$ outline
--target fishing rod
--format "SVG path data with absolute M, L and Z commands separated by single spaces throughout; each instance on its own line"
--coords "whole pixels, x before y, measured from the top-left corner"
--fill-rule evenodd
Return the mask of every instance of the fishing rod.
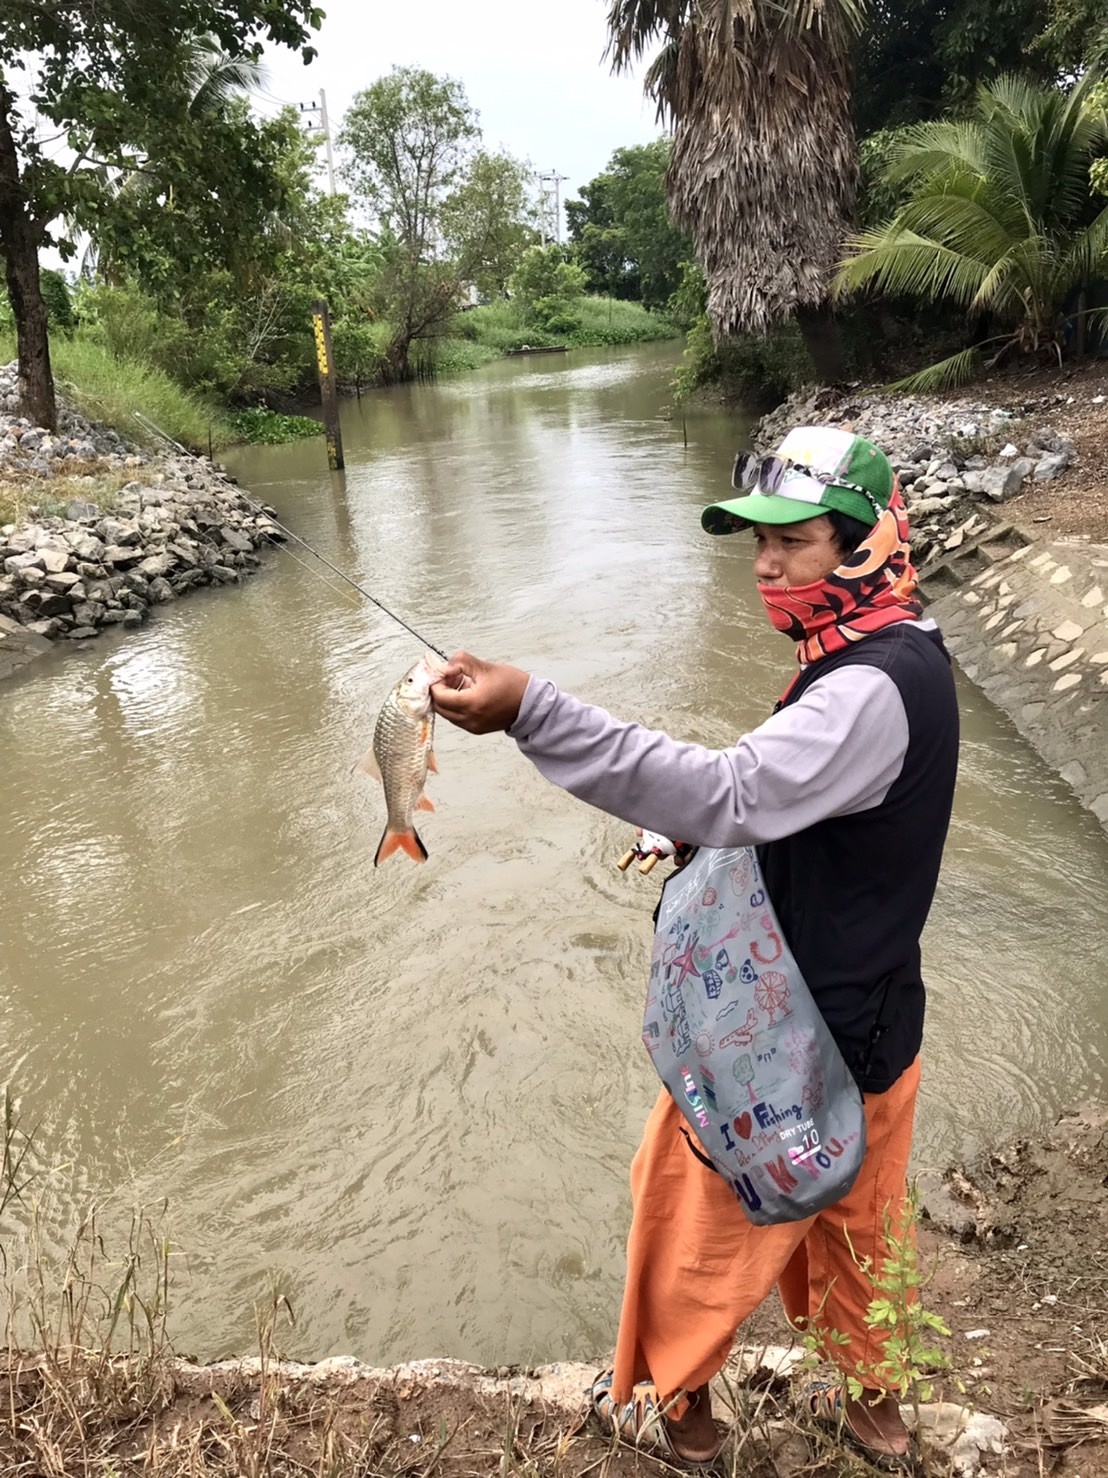
M 356 581 L 351 578 L 305 540 L 277 518 L 271 510 L 246 494 L 237 483 L 238 493 L 252 508 L 329 569 L 342 580 L 416 638 L 420 643 L 448 662 L 448 654 L 424 637 Z M 148 430 L 152 431 L 182 455 L 199 463 L 201 459 L 184 447 L 148 418 L 137 411 L 131 411 L 134 418 Z M 274 539 L 263 529 L 263 534 L 275 548 L 283 548 L 297 563 L 309 568 L 279 541 Z M 319 576 L 328 587 L 333 589 L 329 581 Z

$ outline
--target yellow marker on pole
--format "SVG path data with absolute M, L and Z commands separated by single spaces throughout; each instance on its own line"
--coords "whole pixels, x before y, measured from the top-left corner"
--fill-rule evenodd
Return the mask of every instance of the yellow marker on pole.
M 324 300 L 316 300 L 313 304 L 313 331 L 315 342 L 329 466 L 332 470 L 341 470 L 345 466 L 342 445 L 328 305 Z

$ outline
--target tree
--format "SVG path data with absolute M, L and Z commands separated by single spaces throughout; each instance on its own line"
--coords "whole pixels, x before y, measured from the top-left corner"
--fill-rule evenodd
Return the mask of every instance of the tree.
M 861 24 L 863 0 L 612 0 L 608 18 L 609 53 L 617 70 L 627 68 L 660 38 L 663 47 L 646 72 L 645 87 L 675 131 L 666 187 L 673 221 L 690 232 L 708 285 L 708 312 L 716 339 L 739 333 L 760 333 L 796 314 L 818 372 L 827 380 L 843 377 L 842 353 L 830 309 L 829 284 L 850 220 L 857 168 L 850 108 L 850 41 Z
M 499 291 L 529 239 L 524 167 L 506 156 L 488 154 L 477 147 L 481 130 L 460 83 L 417 68 L 397 68 L 357 95 L 344 120 L 338 143 L 349 152 L 342 170 L 354 194 L 374 215 L 386 265 L 380 281 L 380 309 L 393 328 L 384 366 L 386 379 L 402 380 L 409 376 L 412 344 L 443 331 L 471 284 Z
M 239 196 L 216 222 L 203 192 L 175 191 L 162 200 L 150 199 L 145 184 L 112 197 L 110 213 L 97 224 L 102 263 L 112 268 L 107 281 L 83 293 L 82 314 L 88 326 L 116 356 L 154 364 L 191 388 L 249 404 L 314 383 L 314 344 L 310 327 L 311 303 L 319 296 L 330 302 L 336 335 L 348 317 L 358 325 L 367 323 L 384 258 L 375 241 L 349 223 L 347 197 L 322 194 L 316 183 L 318 134 L 305 134 L 294 109 L 256 124 L 242 100 L 232 100 L 223 110 L 221 126 L 243 125 L 242 143 L 268 187 Z M 348 359 L 365 345 L 356 336 L 345 340 Z M 365 379 L 363 355 L 352 366 L 355 377 Z
M 471 282 L 486 296 L 503 295 L 507 282 L 528 249 L 538 240 L 534 208 L 528 196 L 528 168 L 510 156 L 478 150 L 469 162 L 457 188 L 444 200 L 440 223 L 443 247 L 453 257 L 460 282 Z
M 1031 64 L 1034 44 L 1046 21 L 1047 0 L 868 0 L 867 23 L 856 44 L 854 102 L 856 123 L 860 136 L 884 128 L 934 119 L 947 110 L 971 107 L 978 87 L 1003 73 Z M 1048 77 L 1053 63 L 1040 56 L 1040 75 Z
M 1067 92 L 1012 75 L 981 88 L 972 118 L 935 121 L 904 131 L 889 173 L 893 181 L 908 181 L 910 197 L 892 220 L 853 239 L 835 284 L 841 295 L 866 289 L 955 304 L 972 316 L 989 315 L 1001 331 L 992 340 L 997 357 L 1015 347 L 1034 352 L 1045 348 L 1062 357 L 1065 300 L 1103 274 L 1108 261 L 1108 206 L 1094 213 L 1089 196 L 1089 165 L 1108 143 L 1108 118 L 1094 99 L 1094 72 Z M 964 382 L 981 366 L 984 344 L 978 344 L 903 382 L 914 388 L 941 388 Z
M 586 282 L 584 269 L 566 259 L 564 248 L 553 244 L 548 246 L 533 246 L 522 259 L 511 280 L 512 293 L 523 307 L 528 318 L 542 331 L 553 334 L 570 333 L 579 325 L 574 310 L 575 303 L 584 294 Z
M 1043 84 L 1075 79 L 1103 53 L 1108 42 L 1108 0 L 867 0 L 867 23 L 855 46 L 854 118 L 860 137 L 876 130 L 934 119 L 949 111 L 971 113 L 979 87 L 1015 70 Z
M 586 271 L 590 290 L 615 297 L 638 300 L 650 308 L 663 308 L 681 281 L 681 264 L 692 254 L 691 242 L 671 223 L 664 186 L 671 145 L 667 137 L 646 145 L 616 150 L 604 172 L 581 188 L 581 199 L 566 201 L 566 215 L 577 258 Z
M 238 183 L 213 166 L 223 162 L 188 133 L 182 106 L 182 39 L 210 34 L 230 57 L 258 58 L 266 41 L 288 46 L 310 59 L 309 32 L 320 25 L 323 14 L 308 0 L 99 0 L 95 6 L 80 0 L 54 0 L 49 4 L 5 5 L 0 23 L 0 248 L 17 333 L 20 399 L 25 414 L 48 427 L 56 426 L 56 411 L 38 263 L 38 250 L 50 241 L 51 222 L 78 211 L 93 217 L 105 189 L 103 166 L 128 170 L 134 161 L 128 147 L 138 134 L 182 135 L 186 146 L 178 153 L 167 147 L 163 189 L 177 183 L 233 198 Z M 64 138 L 75 157 L 68 165 L 53 161 L 18 99 L 13 73 L 26 73 L 28 101 Z
M 81 276 L 94 276 L 97 272 L 109 282 L 118 276 L 116 265 L 103 250 L 114 215 L 120 218 L 122 242 L 130 244 L 143 214 L 150 223 L 156 222 L 162 203 L 161 163 L 149 150 L 157 148 L 158 140 L 136 136 L 125 141 L 137 154 L 129 169 L 114 168 L 105 162 L 96 168 L 100 189 L 91 218 L 100 239 L 89 238 L 81 259 Z M 173 84 L 181 90 L 180 105 L 186 116 L 190 131 L 208 120 L 225 121 L 232 112 L 232 105 L 261 85 L 265 74 L 257 60 L 244 56 L 234 57 L 223 52 L 212 35 L 184 38 L 177 48 L 178 68 Z M 82 223 L 81 205 L 65 223 L 68 232 L 80 232 Z M 150 122 L 140 114 L 132 123 L 142 134 Z M 249 122 L 249 113 L 237 108 L 237 117 Z M 248 152 L 255 154 L 254 140 L 248 140 Z M 179 136 L 171 135 L 170 144 L 179 146 Z M 176 193 L 170 194 L 170 201 L 177 206 Z M 114 197 L 115 210 L 107 208 Z

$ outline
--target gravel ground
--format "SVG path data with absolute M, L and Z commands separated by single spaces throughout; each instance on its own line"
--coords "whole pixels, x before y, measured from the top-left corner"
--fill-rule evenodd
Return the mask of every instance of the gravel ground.
M 1005 514 L 1022 525 L 1031 525 L 1037 537 L 1085 537 L 1094 542 L 1108 542 L 1108 361 L 1091 361 L 1079 367 L 997 375 L 970 388 L 982 400 L 1051 426 L 1073 443 L 1077 459 L 1057 482 L 1035 486 L 1004 505 Z

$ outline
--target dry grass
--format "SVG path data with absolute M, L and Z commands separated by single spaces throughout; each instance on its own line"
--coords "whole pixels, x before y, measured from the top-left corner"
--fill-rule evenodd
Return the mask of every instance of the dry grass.
M 76 500 L 89 501 L 105 511 L 115 506 L 120 489 L 135 477 L 135 470 L 106 469 L 98 462 L 68 464 L 73 468 L 63 476 L 46 480 L 33 476 L 21 477 L 12 474 L 8 467 L 0 475 L 0 525 L 8 523 L 20 524 L 41 516 L 64 516 L 67 505 Z

